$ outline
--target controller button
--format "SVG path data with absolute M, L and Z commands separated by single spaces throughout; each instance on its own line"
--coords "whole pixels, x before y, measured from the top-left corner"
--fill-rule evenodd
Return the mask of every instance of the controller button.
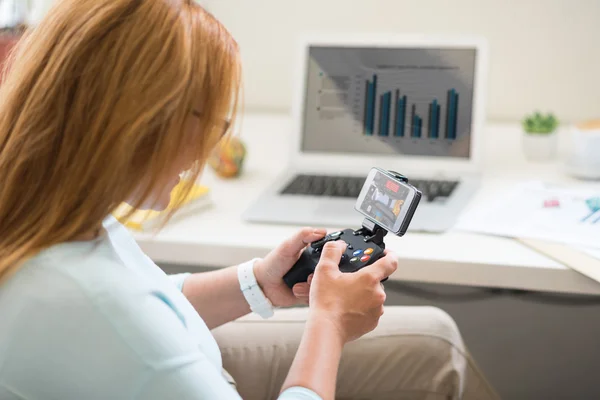
M 365 255 L 369 255 L 373 253 L 374 249 L 372 248 L 367 248 L 364 252 Z
M 363 250 L 359 249 L 353 252 L 353 256 L 358 256 L 362 254 L 363 252 Z
M 367 262 L 370 258 L 370 256 L 369 255 L 366 255 L 362 256 L 360 260 L 363 262 Z
M 341 231 L 337 231 L 339 232 L 335 232 L 331 233 L 328 235 L 330 239 L 335 239 L 339 238 L 342 234 L 343 232 Z
M 350 244 L 348 244 L 347 247 L 347 249 L 352 250 L 353 248 L 354 247 Z
M 358 257 L 354 257 L 349 261 L 352 262 L 358 262 L 359 260 L 359 258 Z

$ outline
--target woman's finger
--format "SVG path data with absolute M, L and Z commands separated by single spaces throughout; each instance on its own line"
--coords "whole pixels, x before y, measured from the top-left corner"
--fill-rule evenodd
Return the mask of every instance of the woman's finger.
M 316 229 L 307 227 L 300 230 L 294 235 L 288 239 L 283 243 L 281 248 L 286 256 L 295 256 L 309 244 L 313 242 L 323 238 L 328 232 L 324 229 Z
M 295 284 L 292 290 L 294 295 L 295 296 L 299 298 L 304 297 L 308 297 L 309 295 L 310 287 L 309 289 L 309 284 L 306 282 Z

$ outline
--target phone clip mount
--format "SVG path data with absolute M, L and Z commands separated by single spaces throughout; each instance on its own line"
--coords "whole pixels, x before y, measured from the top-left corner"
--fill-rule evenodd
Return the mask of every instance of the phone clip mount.
M 369 218 L 364 218 L 362 224 L 362 228 L 355 231 L 355 235 L 360 235 L 364 236 L 364 242 L 370 242 L 375 243 L 383 249 L 385 249 L 384 237 L 387 235 L 388 231 Z M 388 172 L 394 176 L 397 179 L 405 183 L 409 181 L 407 177 L 397 172 L 388 170 Z

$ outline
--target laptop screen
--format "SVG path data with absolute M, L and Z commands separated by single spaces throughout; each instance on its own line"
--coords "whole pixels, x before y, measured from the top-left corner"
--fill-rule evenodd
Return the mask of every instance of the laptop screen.
M 463 158 L 469 158 L 471 153 L 471 128 L 476 52 L 475 48 L 439 48 L 331 47 L 311 46 L 309 50 L 303 123 L 302 151 L 309 152 L 350 153 L 378 155 L 402 154 L 406 155 Z

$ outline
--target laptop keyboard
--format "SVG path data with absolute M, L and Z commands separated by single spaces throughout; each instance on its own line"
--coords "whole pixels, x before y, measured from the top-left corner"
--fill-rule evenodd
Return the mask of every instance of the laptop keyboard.
M 297 175 L 292 180 L 283 190 L 280 194 L 293 195 L 302 195 L 321 196 L 351 198 L 357 198 L 367 177 L 339 176 L 313 175 Z M 450 196 L 459 184 L 459 181 L 433 180 L 410 180 L 409 183 L 414 186 L 422 192 L 424 200 L 431 202 L 438 198 L 445 198 Z

